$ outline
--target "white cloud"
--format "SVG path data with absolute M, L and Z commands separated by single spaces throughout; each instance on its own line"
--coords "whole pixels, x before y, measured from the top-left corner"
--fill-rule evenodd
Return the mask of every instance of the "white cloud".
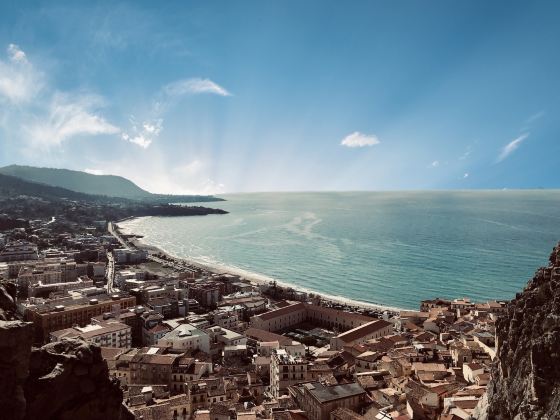
M 530 116 L 525 122 L 526 124 L 530 124 L 538 120 L 544 116 L 546 111 L 542 110 Z
M 498 157 L 497 158 L 497 163 L 501 162 L 511 155 L 515 150 L 517 150 L 523 141 L 528 138 L 530 133 L 525 133 L 513 140 L 503 147 Z
M 96 112 L 102 105 L 101 97 L 94 95 L 73 95 L 62 93 L 55 93 L 47 108 L 46 115 L 24 127 L 30 138 L 31 144 L 40 149 L 47 149 L 53 146 L 59 146 L 66 140 L 75 136 L 113 134 L 119 133 L 120 129 L 107 121 Z
M 430 166 L 433 167 L 438 167 L 440 164 L 441 163 L 437 160 L 436 160 L 432 162 Z
M 130 119 L 131 125 L 131 130 L 128 132 L 124 132 L 120 135 L 122 139 L 145 149 L 150 146 L 155 138 L 157 138 L 163 129 L 163 119 L 160 118 L 149 121 L 145 121 L 138 125 L 133 115 Z
M 192 78 L 190 79 L 185 79 L 176 81 L 165 86 L 163 90 L 168 96 L 178 96 L 190 94 L 200 94 L 204 93 L 215 94 L 221 96 L 233 96 L 227 90 L 209 79 Z
M 145 149 L 149 147 L 152 143 L 152 139 L 146 137 L 142 134 L 138 134 L 131 137 L 126 133 L 122 133 L 121 138 L 124 140 L 137 145 Z
M 14 62 L 27 62 L 27 58 L 25 52 L 19 48 L 20 47 L 14 44 L 9 44 L 7 50 L 10 60 Z
M 10 125 L 2 124 L 14 139 L 20 140 L 23 145 L 22 150 L 27 153 L 34 153 L 38 151 L 45 151 L 54 146 L 59 146 L 67 140 L 75 136 L 113 134 L 119 133 L 120 129 L 106 120 L 99 112 L 104 105 L 103 99 L 99 96 L 91 94 L 59 92 L 46 85 L 43 73 L 36 68 L 27 55 L 18 45 L 12 43 L 7 46 L 6 51 L 7 59 L 0 61 L 0 105 L 4 99 L 10 106 L 3 107 Z
M 148 122 L 144 122 L 143 125 L 143 129 L 148 133 L 155 135 L 159 135 L 162 129 L 162 123 L 163 123 L 162 119 L 158 119 L 155 123 Z
M 0 100 L 3 98 L 12 103 L 18 104 L 30 101 L 43 87 L 43 76 L 29 62 L 24 51 L 14 44 L 10 44 L 7 48 L 7 60 L 0 60 Z
M 367 135 L 357 131 L 347 136 L 342 140 L 340 144 L 344 146 L 353 148 L 358 147 L 372 146 L 380 143 L 380 140 L 374 135 Z
M 104 175 L 104 171 L 99 169 L 93 169 L 87 168 L 83 171 L 89 174 L 96 175 Z
M 469 177 L 470 176 L 469 173 L 464 173 L 463 178 L 465 179 Z

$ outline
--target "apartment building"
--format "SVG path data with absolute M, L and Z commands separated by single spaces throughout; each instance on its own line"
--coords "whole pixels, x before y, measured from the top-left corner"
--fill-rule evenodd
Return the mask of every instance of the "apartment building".
M 131 334 L 131 327 L 122 323 L 114 321 L 109 321 L 105 322 L 99 322 L 87 325 L 83 327 L 73 327 L 56 331 L 50 333 L 50 342 L 60 341 L 65 338 L 81 338 L 86 341 L 96 344 L 103 347 L 126 348 L 130 348 L 132 339 Z
M 38 260 L 38 254 L 37 247 L 35 244 L 25 241 L 15 241 L 7 244 L 4 247 L 0 252 L 0 262 L 18 261 L 29 260 Z
M 270 369 L 270 388 L 272 395 L 276 398 L 287 393 L 288 387 L 307 381 L 307 369 L 308 365 L 307 361 L 300 357 L 295 357 L 290 355 L 283 349 L 272 350 Z
M 309 420 L 329 420 L 331 412 L 339 408 L 346 408 L 354 411 L 358 411 L 360 406 L 365 403 L 367 392 L 357 383 L 351 383 L 335 385 L 326 385 L 319 382 L 310 382 L 297 386 L 291 387 L 290 392 L 299 405 L 306 413 Z
M 30 299 L 21 305 L 25 321 L 34 322 L 35 342 L 43 342 L 48 339 L 51 332 L 72 327 L 76 325 L 83 327 L 90 323 L 93 317 L 101 315 L 105 313 L 134 307 L 136 303 L 135 297 L 121 294 L 110 295 L 102 294 L 97 294 L 95 298 L 87 297 L 76 299 L 69 298 L 53 300 Z
M 179 351 L 184 352 L 190 350 L 199 350 L 210 354 L 210 337 L 205 332 L 190 324 L 182 324 L 166 334 L 158 341 L 158 345 L 168 347 L 175 351 Z

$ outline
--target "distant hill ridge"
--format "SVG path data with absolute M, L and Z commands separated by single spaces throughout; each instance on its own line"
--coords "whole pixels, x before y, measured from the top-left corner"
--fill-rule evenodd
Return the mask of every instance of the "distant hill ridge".
M 0 168 L 0 174 L 16 177 L 27 181 L 49 185 L 80 193 L 91 195 L 99 195 L 131 199 L 135 200 L 165 202 L 169 201 L 182 202 L 207 201 L 221 201 L 221 199 L 210 196 L 194 196 L 173 195 L 153 194 L 141 188 L 131 181 L 121 176 L 109 175 L 95 175 L 80 171 L 65 169 L 33 167 L 32 166 L 10 165 Z
M 129 200 L 119 197 L 111 197 L 87 194 L 63 188 L 26 180 L 16 177 L 8 175 L 4 175 L 0 173 L 0 198 L 13 198 L 21 195 L 51 199 L 59 199 L 78 200 L 90 202 L 129 202 Z

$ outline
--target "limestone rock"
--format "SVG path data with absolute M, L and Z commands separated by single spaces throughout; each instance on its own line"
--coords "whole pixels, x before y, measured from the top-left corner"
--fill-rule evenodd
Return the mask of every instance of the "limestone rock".
M 24 393 L 24 387 L 29 371 L 29 361 L 33 339 L 33 324 L 20 321 L 0 321 L 0 413 L 0 417 L 7 420 L 24 418 L 26 407 L 26 401 Z
M 131 415 L 122 405 L 123 396 L 117 380 L 109 378 L 107 365 L 101 356 L 101 351 L 99 347 L 81 340 L 69 340 L 48 344 L 40 348 L 32 348 L 33 338 L 33 324 L 15 320 L 15 287 L 9 283 L 1 283 L 0 288 L 0 419 L 5 420 L 64 420 L 68 419 L 93 420 L 120 420 L 129 419 Z
M 508 306 L 508 312 L 496 322 L 496 336 L 498 348 L 497 358 L 492 369 L 492 379 L 488 387 L 488 419 L 557 419 L 560 412 L 560 243 L 552 252 L 549 266 L 538 270 L 533 278 Z
M 39 349 L 34 349 L 31 354 L 30 365 L 30 375 L 26 383 L 27 409 L 26 419 L 100 419 L 119 419 L 122 402 L 122 392 L 117 381 L 109 378 L 106 362 L 102 359 L 100 348 L 80 340 L 65 340 L 48 344 Z

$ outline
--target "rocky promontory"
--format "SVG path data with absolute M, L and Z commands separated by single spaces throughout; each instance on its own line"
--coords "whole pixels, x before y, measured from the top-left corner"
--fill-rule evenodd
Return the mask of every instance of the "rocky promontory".
M 492 379 L 488 387 L 488 400 L 487 413 L 479 418 L 500 419 L 560 419 L 560 243 L 551 253 L 549 266 L 538 270 L 522 292 L 509 304 L 507 314 L 498 319 L 496 326 L 496 341 L 498 348 L 497 357 L 492 369 Z
M 85 419 L 89 420 L 120 419 L 125 418 L 122 402 L 123 396 L 117 380 L 109 378 L 107 363 L 102 359 L 100 348 L 80 340 L 69 340 L 48 344 L 40 348 L 32 348 L 33 336 L 32 323 L 15 320 L 15 287 L 10 283 L 0 284 L 0 417 L 7 420 L 38 419 Z

